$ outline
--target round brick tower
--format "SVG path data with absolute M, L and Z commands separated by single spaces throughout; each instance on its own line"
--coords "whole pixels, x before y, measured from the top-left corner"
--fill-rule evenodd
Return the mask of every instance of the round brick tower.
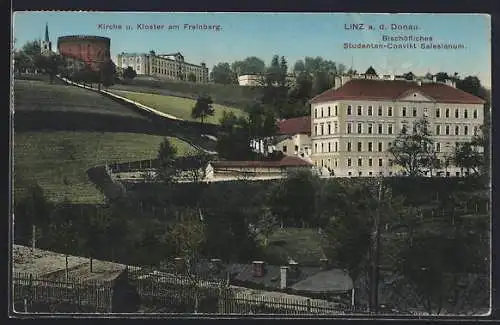
M 57 45 L 59 53 L 63 56 L 71 58 L 82 62 L 89 66 L 93 71 L 99 71 L 102 64 L 110 61 L 110 38 L 97 36 L 77 35 L 72 36 L 67 36 L 59 37 L 58 40 Z

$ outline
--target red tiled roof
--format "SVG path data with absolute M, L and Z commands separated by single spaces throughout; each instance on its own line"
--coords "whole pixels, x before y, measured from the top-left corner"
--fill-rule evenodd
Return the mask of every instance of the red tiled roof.
M 315 103 L 327 101 L 356 99 L 357 100 L 396 100 L 406 93 L 413 90 L 422 93 L 424 96 L 441 103 L 483 104 L 485 101 L 480 98 L 461 90 L 442 83 L 422 83 L 420 86 L 415 82 L 400 80 L 382 80 L 360 79 L 355 79 L 348 82 L 337 90 L 333 89 L 328 90 L 318 95 L 311 100 L 311 103 Z
M 301 134 L 311 134 L 311 116 L 305 116 L 303 117 L 299 117 L 287 119 L 283 120 L 278 123 L 279 133 L 284 135 Z
M 265 168 L 288 167 L 313 166 L 311 163 L 299 157 L 290 156 L 286 156 L 279 161 L 215 161 L 210 163 L 215 167 L 224 167 L 228 168 L 235 167 L 258 168 Z

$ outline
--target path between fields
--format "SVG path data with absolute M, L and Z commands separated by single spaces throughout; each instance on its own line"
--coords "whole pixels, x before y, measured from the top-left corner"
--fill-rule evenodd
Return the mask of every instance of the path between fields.
M 114 97 L 133 104 L 142 109 L 160 116 L 176 120 L 183 120 L 175 116 L 162 112 L 150 107 L 129 99 L 125 97 L 121 96 L 105 90 L 100 90 L 78 83 L 71 81 L 66 78 L 62 77 L 59 77 L 60 79 L 69 84 L 77 86 L 86 89 L 95 91 L 100 93 L 107 94 Z
M 173 120 L 186 121 L 188 120 L 181 119 L 172 115 L 164 113 L 150 107 L 116 94 L 104 90 L 100 90 L 78 83 L 71 81 L 66 78 L 62 77 L 58 75 L 57 77 L 66 83 L 72 85 L 89 90 L 97 92 L 101 94 L 105 94 L 132 104 L 141 109 L 148 112 L 164 118 L 172 119 Z M 208 150 L 182 137 L 176 136 L 176 137 L 185 142 L 189 144 L 198 150 L 199 150 L 212 155 L 216 155 L 218 153 L 215 151 Z M 210 135 L 202 134 L 201 136 L 209 139 L 213 141 L 217 141 L 217 137 Z

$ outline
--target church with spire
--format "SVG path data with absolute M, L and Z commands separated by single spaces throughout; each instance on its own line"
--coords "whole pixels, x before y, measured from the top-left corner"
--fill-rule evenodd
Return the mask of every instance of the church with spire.
M 49 36 L 48 25 L 46 22 L 45 32 L 45 36 L 43 40 L 41 40 L 40 44 L 41 54 L 44 55 L 48 55 L 52 54 L 52 44 L 50 41 Z

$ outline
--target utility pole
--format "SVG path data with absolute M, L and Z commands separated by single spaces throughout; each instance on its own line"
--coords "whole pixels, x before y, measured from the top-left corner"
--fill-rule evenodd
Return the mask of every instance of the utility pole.
M 377 208 L 375 214 L 373 237 L 372 258 L 371 287 L 370 308 L 370 312 L 376 314 L 378 313 L 379 301 L 378 303 L 379 280 L 379 272 L 380 238 L 380 210 L 382 198 L 383 181 L 383 177 L 380 177 L 378 183 L 378 195 Z

